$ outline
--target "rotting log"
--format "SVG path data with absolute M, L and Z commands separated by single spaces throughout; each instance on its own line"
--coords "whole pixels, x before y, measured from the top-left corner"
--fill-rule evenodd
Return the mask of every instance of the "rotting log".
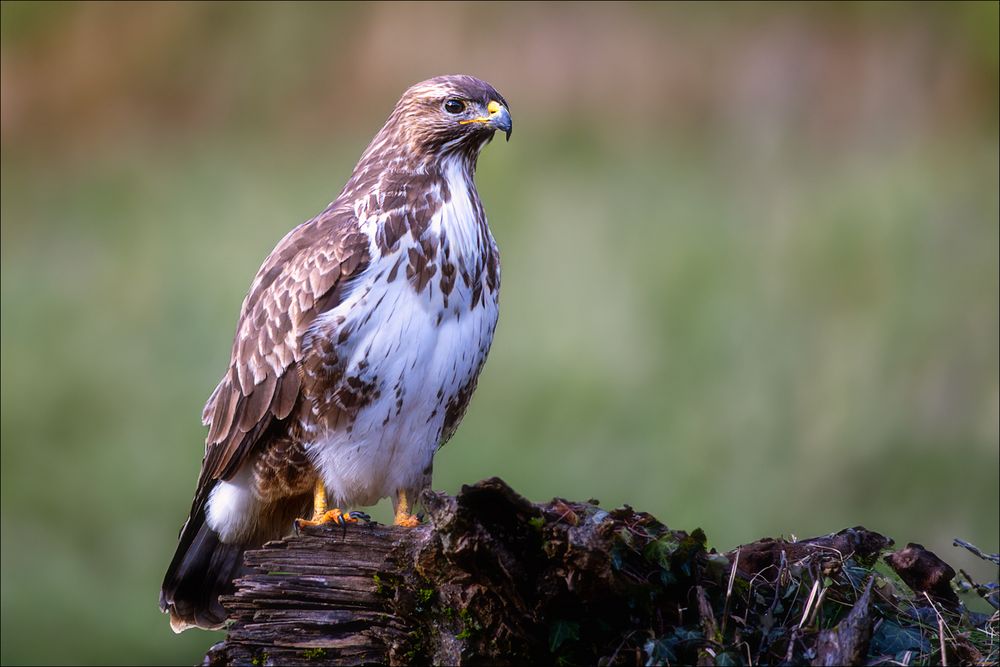
M 594 501 L 582 503 L 556 499 L 544 504 L 531 504 L 496 477 L 462 489 L 458 496 L 429 492 L 422 498 L 428 521 L 414 529 L 369 524 L 313 527 L 245 555 L 250 573 L 238 581 L 235 594 L 222 600 L 230 614 L 227 638 L 206 654 L 206 665 L 511 664 L 712 664 L 768 663 L 859 664 L 871 659 L 872 632 L 876 605 L 894 604 L 891 590 L 872 596 L 873 566 L 892 540 L 859 527 L 818 538 L 796 541 L 765 539 L 721 555 L 707 549 L 704 533 L 672 530 L 648 514 L 625 507 L 607 512 Z

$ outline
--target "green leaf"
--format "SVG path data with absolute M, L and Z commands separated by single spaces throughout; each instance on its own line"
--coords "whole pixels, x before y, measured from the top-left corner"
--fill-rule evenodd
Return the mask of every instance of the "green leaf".
M 741 664 L 731 652 L 721 652 L 716 655 L 715 660 L 715 665 L 718 667 L 734 667 L 737 665 Z
M 647 641 L 644 646 L 647 657 L 646 667 L 652 667 L 677 662 L 677 649 L 684 644 L 689 644 L 693 642 L 700 642 L 704 640 L 704 633 L 698 629 L 691 629 L 681 626 L 673 629 L 671 633 L 658 639 Z
M 676 661 L 676 656 L 672 647 L 673 642 L 672 638 L 662 638 L 662 639 L 646 641 L 643 648 L 647 656 L 645 667 L 660 667 Z
M 555 653 L 566 641 L 574 641 L 579 639 L 579 623 L 573 621 L 557 620 L 550 629 L 549 638 L 550 653 Z
M 669 533 L 647 544 L 643 551 L 643 557 L 649 562 L 654 563 L 665 569 L 670 569 L 670 558 L 680 545 L 678 541 Z
M 871 653 L 877 656 L 886 655 L 896 656 L 907 651 L 913 651 L 925 653 L 931 651 L 931 644 L 921 633 L 918 629 L 911 627 L 904 627 L 886 617 L 879 626 L 872 639 Z
M 691 629 L 684 627 L 678 627 L 673 630 L 674 641 L 678 643 L 687 642 L 699 641 L 703 639 L 704 635 L 702 631 L 698 629 Z
M 623 564 L 623 560 L 620 548 L 616 545 L 613 545 L 610 552 L 610 557 L 612 568 L 616 571 L 620 571 Z

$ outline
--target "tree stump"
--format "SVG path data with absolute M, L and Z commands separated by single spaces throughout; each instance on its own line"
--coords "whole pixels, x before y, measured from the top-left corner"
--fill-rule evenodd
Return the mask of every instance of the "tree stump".
M 865 661 L 870 645 L 886 651 L 879 634 L 873 641 L 873 621 L 892 592 L 870 593 L 877 558 L 893 541 L 860 527 L 797 543 L 767 538 L 723 555 L 707 550 L 703 532 L 671 530 L 650 515 L 627 507 L 606 511 L 594 501 L 582 503 L 556 499 L 544 504 L 531 504 L 496 477 L 464 488 L 456 497 L 427 491 L 422 498 L 428 521 L 415 529 L 369 524 L 313 527 L 245 555 L 250 574 L 238 580 L 235 594 L 222 600 L 230 615 L 227 639 L 213 647 L 205 657 L 205 665 L 518 664 L 737 664 L 749 661 L 827 664 Z M 894 616 L 887 627 L 903 627 L 907 621 Z

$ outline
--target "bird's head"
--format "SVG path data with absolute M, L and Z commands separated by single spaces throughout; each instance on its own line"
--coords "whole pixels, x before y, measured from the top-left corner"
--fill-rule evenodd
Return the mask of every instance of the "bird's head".
M 467 155 L 473 160 L 498 130 L 505 133 L 508 141 L 512 130 L 512 123 L 507 102 L 499 92 L 489 83 L 468 75 L 450 75 L 436 77 L 411 86 L 399 100 L 383 131 L 388 131 L 418 154 L 439 158 L 451 153 Z

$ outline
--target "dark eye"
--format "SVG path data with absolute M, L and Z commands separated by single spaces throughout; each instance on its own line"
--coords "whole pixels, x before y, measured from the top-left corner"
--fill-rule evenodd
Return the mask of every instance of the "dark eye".
M 445 102 L 444 108 L 447 112 L 451 114 L 459 114 L 465 110 L 465 103 L 460 100 L 456 99 L 450 99 Z

